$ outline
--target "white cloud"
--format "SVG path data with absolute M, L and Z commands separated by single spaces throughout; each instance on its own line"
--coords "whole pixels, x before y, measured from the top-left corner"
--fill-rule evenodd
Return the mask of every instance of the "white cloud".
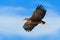
M 45 34 L 54 34 L 57 31 L 58 28 L 60 28 L 60 22 L 59 21 L 60 19 L 59 16 L 57 15 L 57 12 L 53 11 L 53 10 L 49 10 L 47 11 L 47 14 L 43 20 L 45 20 L 47 22 L 47 25 L 46 24 L 44 25 L 41 24 L 34 28 L 31 32 L 27 32 L 23 28 L 24 23 L 26 22 L 24 20 L 25 17 L 19 16 L 18 17 L 17 16 L 0 16 L 0 33 L 3 33 L 8 35 L 13 35 L 16 34 L 16 35 L 29 36 L 32 37 L 33 36 L 33 37 L 40 36 L 40 35 L 45 35 Z M 23 11 L 23 10 L 26 10 L 23 8 L 18 7 L 18 8 L 13 8 L 12 6 L 11 9 L 13 9 L 13 11 L 19 11 L 19 10 L 22 10 Z M 10 12 L 10 8 L 7 9 L 7 8 L 5 12 L 3 12 L 3 9 L 5 10 L 3 7 L 2 11 L 0 10 L 0 12 L 3 12 L 3 15 L 7 11 Z M 14 13 L 11 11 L 11 14 Z M 1 8 L 0 8 L 1 9 Z M 20 9 L 19 9 L 20 8 Z M 8 10 L 9 10 L 9 11 Z
M 7 6 L 3 6 L 5 7 L 0 7 L 0 16 L 3 16 L 1 15 L 6 16 L 11 16 L 14 15 L 12 16 L 18 15 L 22 14 L 21 13 L 26 11 L 26 8 L 22 7 L 15 7 Z
M 30 32 L 26 32 L 23 28 L 24 22 L 25 24 L 24 17 L 0 17 L 0 32 L 5 33 L 3 34 L 8 34 L 13 35 L 13 34 L 25 36 L 33 36 L 31 35 L 36 36 L 47 34 L 51 34 L 57 31 L 58 28 L 60 28 L 60 21 L 59 23 L 60 18 L 58 18 L 60 17 L 56 18 L 52 17 L 54 18 L 50 17 L 52 18 L 48 17 L 48 18 L 44 20 L 47 22 L 47 26 L 46 24 L 44 25 L 41 24 L 36 27 Z

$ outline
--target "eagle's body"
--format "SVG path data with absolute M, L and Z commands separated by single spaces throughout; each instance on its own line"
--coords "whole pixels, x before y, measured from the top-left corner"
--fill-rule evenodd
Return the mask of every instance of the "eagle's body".
M 45 24 L 45 22 L 41 20 L 44 18 L 44 17 L 46 13 L 46 11 L 43 7 L 42 5 L 38 5 L 36 9 L 33 13 L 33 14 L 31 18 L 26 18 L 24 19 L 28 21 L 24 24 L 23 28 L 27 31 L 30 31 L 36 26 L 40 23 Z

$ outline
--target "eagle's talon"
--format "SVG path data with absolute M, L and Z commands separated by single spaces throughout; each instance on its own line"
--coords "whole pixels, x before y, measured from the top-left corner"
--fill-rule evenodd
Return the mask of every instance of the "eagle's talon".
M 29 20 L 29 18 L 25 18 L 24 20 Z

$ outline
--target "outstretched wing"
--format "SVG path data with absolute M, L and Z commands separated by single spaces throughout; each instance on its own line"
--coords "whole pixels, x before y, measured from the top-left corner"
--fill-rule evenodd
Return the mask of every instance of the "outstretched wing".
M 36 9 L 33 13 L 32 17 L 29 19 L 32 19 L 33 21 L 36 20 L 34 21 L 39 21 L 43 19 L 46 13 L 46 11 L 42 5 L 38 5 Z
M 23 27 L 26 31 L 31 31 L 34 27 L 38 25 L 39 24 L 35 24 L 28 22 L 26 22 Z

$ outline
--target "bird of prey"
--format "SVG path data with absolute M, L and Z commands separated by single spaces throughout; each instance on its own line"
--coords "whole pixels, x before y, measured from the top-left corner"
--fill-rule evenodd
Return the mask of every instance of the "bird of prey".
M 23 26 L 24 29 L 29 32 L 30 31 L 36 26 L 37 26 L 37 25 L 42 23 L 43 24 L 47 23 L 42 20 L 46 14 L 46 8 L 45 10 L 44 6 L 40 5 L 38 5 L 33 13 L 33 15 L 29 18 L 25 18 L 26 22 L 27 21 Z

